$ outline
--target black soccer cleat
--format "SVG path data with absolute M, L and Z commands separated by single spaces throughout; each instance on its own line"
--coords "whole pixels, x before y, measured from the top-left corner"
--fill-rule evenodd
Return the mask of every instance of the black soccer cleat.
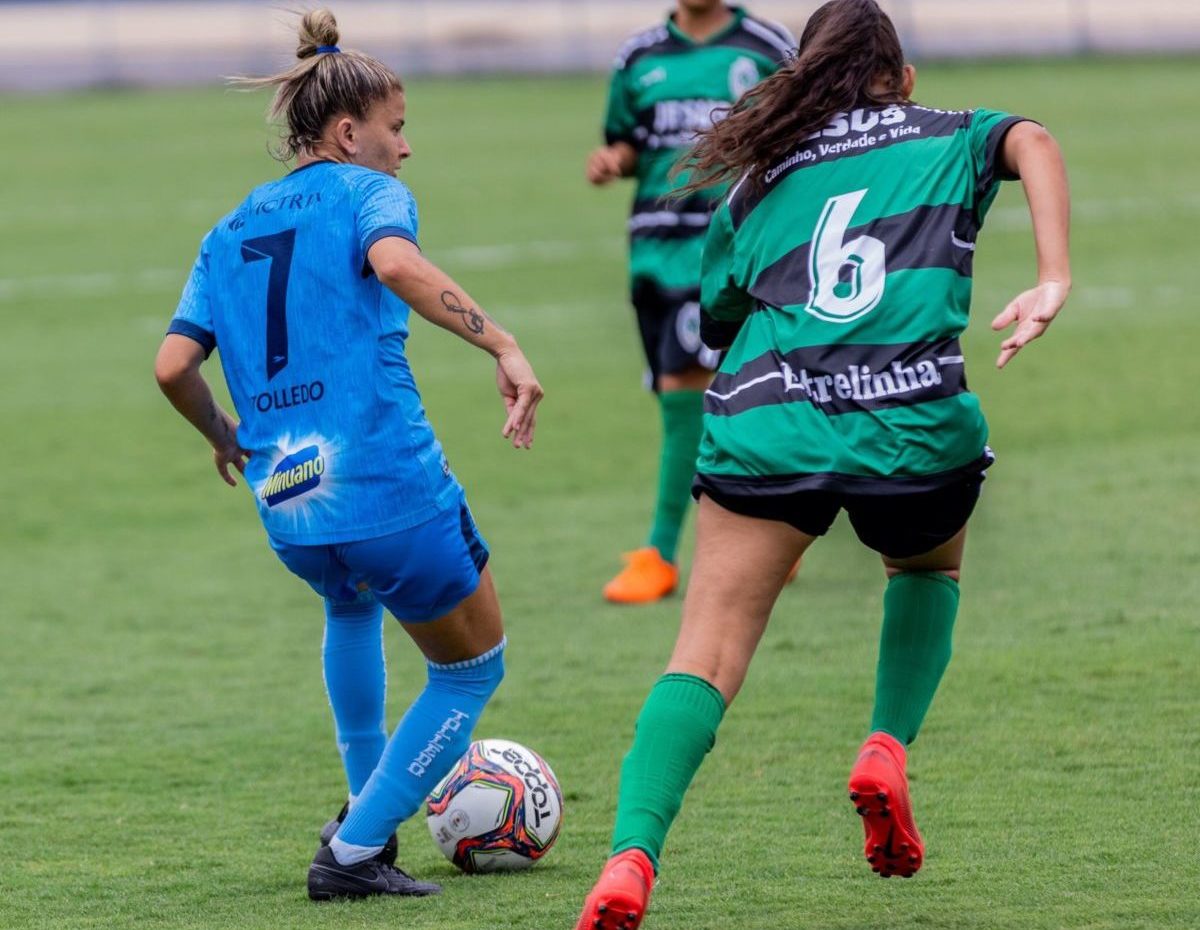
M 327 847 L 348 814 L 348 801 L 336 817 L 325 824 L 321 830 L 319 835 L 320 847 Z M 398 853 L 398 840 L 397 835 L 394 831 L 386 842 L 382 850 L 375 858 L 389 866 L 394 866 Z
M 338 863 L 328 845 L 319 847 L 308 872 L 307 879 L 308 896 L 315 901 L 325 901 L 337 898 L 358 898 L 379 895 L 424 896 L 439 894 L 442 889 L 440 885 L 416 880 L 403 871 L 381 861 L 380 856 L 348 866 Z

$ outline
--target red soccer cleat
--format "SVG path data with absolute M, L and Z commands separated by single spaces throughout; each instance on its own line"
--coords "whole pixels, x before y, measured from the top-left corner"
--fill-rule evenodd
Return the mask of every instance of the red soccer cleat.
M 924 853 L 923 842 L 913 819 L 905 769 L 906 753 L 902 744 L 887 733 L 875 732 L 863 744 L 849 779 L 849 797 L 857 812 L 863 819 L 865 835 L 865 856 L 873 871 L 885 879 L 895 875 L 911 877 L 922 867 Z
M 639 849 L 629 849 L 609 859 L 586 902 L 575 930 L 636 930 L 640 925 L 647 908 L 654 879 L 654 869 L 647 854 Z

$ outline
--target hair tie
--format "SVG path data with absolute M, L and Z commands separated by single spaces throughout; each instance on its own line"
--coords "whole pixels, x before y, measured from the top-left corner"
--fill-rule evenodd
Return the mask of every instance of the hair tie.
M 340 48 L 336 45 L 321 45 L 316 50 L 317 54 L 326 53 L 340 53 Z

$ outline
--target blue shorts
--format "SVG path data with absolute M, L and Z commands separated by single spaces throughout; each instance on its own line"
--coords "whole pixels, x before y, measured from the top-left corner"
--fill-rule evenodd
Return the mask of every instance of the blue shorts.
M 391 535 L 339 544 L 306 546 L 288 544 L 269 537 L 270 545 L 289 570 L 307 582 L 320 595 L 335 604 L 361 603 L 374 598 L 403 622 L 428 622 L 443 616 L 475 591 L 490 554 L 461 493 L 456 504 L 424 523 Z

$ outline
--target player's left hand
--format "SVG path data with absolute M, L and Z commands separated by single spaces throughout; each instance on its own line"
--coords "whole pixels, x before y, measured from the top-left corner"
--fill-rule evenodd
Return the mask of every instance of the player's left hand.
M 533 440 L 536 416 L 536 408 L 544 396 L 544 392 L 527 360 L 519 348 L 514 347 L 497 356 L 497 384 L 508 415 L 501 434 L 512 441 L 514 448 L 530 448 Z
M 996 316 L 991 325 L 993 330 L 1000 331 L 1016 323 L 1016 328 L 1001 344 L 1001 350 L 997 360 L 997 368 L 1002 369 L 1021 348 L 1043 334 L 1065 304 L 1070 290 L 1070 283 L 1061 281 L 1046 281 L 1018 295 Z

